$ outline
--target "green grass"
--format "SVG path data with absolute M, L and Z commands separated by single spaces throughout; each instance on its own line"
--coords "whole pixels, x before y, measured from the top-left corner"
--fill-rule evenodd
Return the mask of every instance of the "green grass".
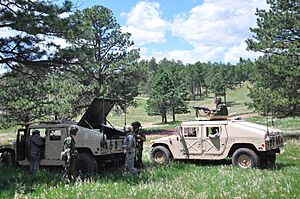
M 167 126 L 161 124 L 161 116 L 148 116 L 145 109 L 146 102 L 148 98 L 142 97 L 135 98 L 137 103 L 137 107 L 129 107 L 127 111 L 129 112 L 126 115 L 126 120 L 128 124 L 132 122 L 137 120 L 141 122 L 143 126 L 148 127 L 162 126 L 165 128 L 171 127 L 175 127 L 176 125 L 168 123 Z M 249 83 L 245 83 L 242 88 L 236 87 L 236 89 L 230 90 L 227 91 L 227 101 L 229 113 L 233 115 L 243 114 L 248 113 L 253 113 L 245 106 L 245 102 L 250 102 L 250 98 L 248 96 L 249 91 L 247 87 Z M 194 101 L 195 100 L 188 101 L 188 107 L 190 112 L 186 114 L 176 114 L 176 120 L 180 122 L 182 121 L 195 120 L 195 111 L 193 106 L 205 106 L 211 108 L 215 108 L 214 101 L 214 95 L 210 94 L 208 97 L 203 99 Z M 119 127 L 123 127 L 124 125 L 125 115 L 122 113 L 117 113 L 112 111 L 108 118 L 108 119 L 114 126 Z M 172 116 L 168 114 L 168 121 L 171 122 L 172 120 Z
M 167 166 L 155 166 L 150 163 L 149 154 L 149 147 L 146 147 L 144 160 L 148 168 L 135 176 L 122 176 L 122 169 L 110 170 L 103 172 L 91 179 L 83 181 L 78 179 L 74 184 L 66 184 L 60 180 L 61 173 L 57 172 L 41 171 L 32 180 L 24 169 L 15 170 L 8 168 L 1 168 L 0 173 L 0 198 L 108 198 L 299 198 L 300 194 L 299 183 L 300 185 L 300 144 L 299 140 L 288 140 L 285 144 L 284 152 L 278 156 L 277 161 L 276 168 L 272 170 L 250 169 L 243 169 L 231 166 L 227 161 L 223 162 L 190 163 L 174 162 Z

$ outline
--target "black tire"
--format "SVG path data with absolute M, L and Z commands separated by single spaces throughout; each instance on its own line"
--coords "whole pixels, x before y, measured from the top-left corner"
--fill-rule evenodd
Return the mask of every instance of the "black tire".
M 257 154 L 252 150 L 247 148 L 239 148 L 241 149 L 237 149 L 233 154 L 232 159 L 232 163 L 234 166 L 238 166 L 242 168 L 257 168 L 259 165 L 259 158 Z
M 161 164 L 165 165 L 169 163 L 171 160 L 172 159 L 170 151 L 165 147 L 163 146 L 157 146 L 153 148 L 150 155 L 152 162 L 154 162 L 156 164 Z
M 15 166 L 14 155 L 12 152 L 8 151 L 3 151 L 5 152 L 2 152 L 0 159 L 0 165 L 2 166 L 9 167 L 13 167 Z
M 79 153 L 79 155 L 77 159 L 75 161 L 75 169 L 77 177 L 78 175 L 83 177 L 88 176 L 86 177 L 93 175 L 97 170 L 97 163 L 92 155 L 88 153 Z

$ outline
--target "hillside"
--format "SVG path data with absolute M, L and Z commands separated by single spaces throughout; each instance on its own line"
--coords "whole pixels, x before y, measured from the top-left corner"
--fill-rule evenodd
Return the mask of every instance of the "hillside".
M 251 99 L 247 96 L 249 92 L 247 88 L 250 85 L 247 83 L 241 87 L 236 87 L 235 89 L 227 91 L 227 104 L 230 115 L 237 115 L 249 113 L 254 113 L 246 107 L 245 103 L 250 101 Z M 151 127 L 159 125 L 161 122 L 161 116 L 148 116 L 145 109 L 146 102 L 148 98 L 142 97 L 136 97 L 135 99 L 137 103 L 137 107 L 130 107 L 126 115 L 127 124 L 137 120 L 142 123 L 144 127 Z M 209 94 L 208 98 L 204 98 L 200 100 L 193 101 L 188 101 L 189 113 L 185 114 L 180 114 L 176 115 L 176 120 L 180 122 L 181 121 L 194 120 L 195 116 L 195 111 L 193 106 L 205 106 L 211 108 L 215 108 L 214 101 L 214 94 Z M 125 119 L 125 115 L 112 111 L 108 118 L 111 123 L 118 127 L 123 127 Z M 172 116 L 168 114 L 168 122 L 172 122 Z

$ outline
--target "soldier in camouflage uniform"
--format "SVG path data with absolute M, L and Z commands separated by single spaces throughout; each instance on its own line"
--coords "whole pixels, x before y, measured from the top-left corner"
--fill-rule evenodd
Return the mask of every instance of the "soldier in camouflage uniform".
M 209 115 L 214 116 L 228 116 L 228 110 L 226 105 L 221 103 L 222 101 L 221 97 L 216 97 L 214 103 L 215 101 L 216 106 L 216 108 L 217 109 L 211 110 L 211 114 Z
M 44 144 L 44 143 L 40 136 L 40 131 L 38 130 L 34 130 L 29 138 L 29 145 L 28 143 L 30 158 L 29 156 L 30 164 L 30 172 L 32 175 L 36 173 L 39 169 L 40 162 L 41 148 Z
M 134 167 L 134 160 L 135 156 L 136 144 L 134 136 L 132 133 L 132 126 L 125 126 L 125 131 L 127 134 L 124 140 L 123 149 L 124 147 L 125 157 L 125 171 L 131 173 L 129 174 L 134 174 L 136 173 L 136 169 Z
M 64 141 L 63 150 L 63 154 L 65 162 L 64 168 L 65 170 L 65 174 L 64 172 L 63 178 L 68 177 L 69 180 L 73 180 L 71 179 L 75 177 L 75 167 L 74 163 L 78 154 L 76 149 L 75 148 L 75 138 L 78 131 L 78 128 L 74 126 L 71 126 L 69 131 L 69 135 Z
M 141 129 L 141 125 L 140 122 L 136 121 L 131 124 L 133 128 L 133 133 L 135 137 L 136 143 L 136 147 L 135 162 L 134 166 L 139 169 L 144 168 L 144 166 L 142 160 L 143 143 L 146 141 L 146 137 L 144 133 Z

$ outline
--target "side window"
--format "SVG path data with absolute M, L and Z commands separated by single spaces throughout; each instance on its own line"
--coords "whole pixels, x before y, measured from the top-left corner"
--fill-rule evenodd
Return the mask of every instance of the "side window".
M 184 132 L 184 137 L 196 137 L 197 136 L 197 132 L 196 127 L 190 127 L 186 128 L 183 128 Z
M 206 134 L 207 138 L 209 135 L 219 135 L 221 131 L 221 128 L 219 127 L 206 127 L 207 136 Z
M 49 140 L 52 141 L 57 141 L 61 140 L 62 134 L 62 130 L 60 129 L 56 129 L 54 130 L 50 130 L 49 133 Z
M 31 129 L 29 130 L 30 134 L 28 135 L 32 135 L 32 133 L 34 130 L 38 130 L 40 132 L 40 136 L 43 140 L 44 139 L 46 138 L 46 134 L 47 132 L 46 128 L 33 128 L 35 129 Z

